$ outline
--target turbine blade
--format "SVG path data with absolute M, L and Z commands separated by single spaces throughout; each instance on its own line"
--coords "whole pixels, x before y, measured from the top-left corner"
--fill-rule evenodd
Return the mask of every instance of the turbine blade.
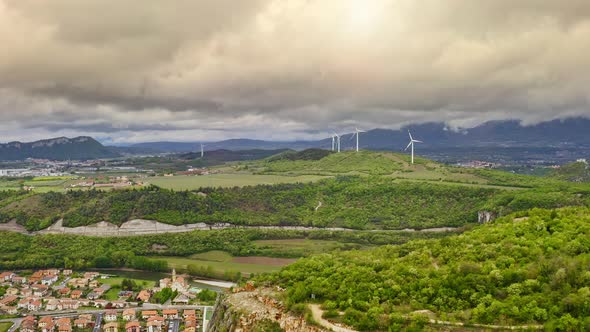
M 409 130 L 408 129 L 408 133 L 411 141 L 412 140 L 413 140 L 412 136 Z
M 403 150 L 406 151 L 413 143 L 411 140 L 410 142 L 406 148 Z
M 423 143 L 423 141 L 417 140 L 413 140 L 413 142 L 418 143 Z

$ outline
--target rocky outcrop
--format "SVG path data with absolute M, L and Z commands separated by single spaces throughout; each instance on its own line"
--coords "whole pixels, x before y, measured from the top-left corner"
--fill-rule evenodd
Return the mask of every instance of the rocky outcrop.
M 486 211 L 479 211 L 478 214 L 478 223 L 482 224 L 484 223 L 488 223 L 493 221 L 497 218 L 497 214 L 496 212 Z
M 280 301 L 276 300 L 277 291 L 269 289 L 242 289 L 241 291 L 230 294 L 226 294 L 219 299 L 217 304 L 209 326 L 209 331 L 214 332 L 249 332 L 257 330 L 261 323 L 269 323 L 278 324 L 283 331 L 290 332 L 323 332 L 328 331 L 322 328 L 309 325 L 302 316 L 295 316 L 287 312 Z

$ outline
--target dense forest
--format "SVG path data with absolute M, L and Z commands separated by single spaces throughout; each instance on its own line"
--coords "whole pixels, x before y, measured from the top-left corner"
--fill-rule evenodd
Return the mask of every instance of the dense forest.
M 96 190 L 40 193 L 12 192 L 0 193 L 0 222 L 7 222 L 14 219 L 28 230 L 44 229 L 62 217 L 64 226 L 73 227 L 107 221 L 118 225 L 135 218 L 151 219 L 174 225 L 224 222 L 239 225 L 274 225 L 332 227 L 341 227 L 355 229 L 390 229 L 446 227 L 457 227 L 477 221 L 477 212 L 483 210 L 495 212 L 502 215 L 535 207 L 549 208 L 589 204 L 590 187 L 573 184 L 562 184 L 519 190 L 505 190 L 439 183 L 400 181 L 380 176 L 341 176 L 312 183 L 264 185 L 237 188 L 202 188 L 198 190 L 177 192 L 152 186 L 137 190 L 127 190 L 106 192 Z
M 565 208 L 558 210 L 533 209 L 515 216 L 504 217 L 491 224 L 482 225 L 460 235 L 439 239 L 414 241 L 398 246 L 383 246 L 373 250 L 330 253 L 302 259 L 278 272 L 258 278 L 258 282 L 276 284 L 287 287 L 287 303 L 292 309 L 311 300 L 312 293 L 328 312 L 345 312 L 341 318 L 345 323 L 364 331 L 399 329 L 405 317 L 418 310 L 431 310 L 440 320 L 503 325 L 544 324 L 547 330 L 573 331 L 590 330 L 590 208 Z

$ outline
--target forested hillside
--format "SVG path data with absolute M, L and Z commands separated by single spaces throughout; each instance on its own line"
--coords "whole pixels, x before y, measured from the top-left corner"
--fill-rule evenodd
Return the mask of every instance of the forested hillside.
M 236 256 L 263 256 L 296 258 L 310 254 L 301 250 L 285 248 L 279 251 L 264 245 L 256 245 L 255 240 L 296 239 L 327 240 L 340 243 L 342 249 L 359 248 L 363 246 L 372 246 L 388 244 L 401 244 L 413 239 L 437 238 L 447 236 L 453 233 L 401 232 L 372 232 L 368 231 L 350 232 L 275 230 L 237 229 L 196 231 L 184 233 L 164 234 L 140 236 L 107 238 L 70 235 L 43 235 L 31 236 L 9 232 L 0 232 L 0 270 L 51 267 L 62 267 L 80 269 L 98 267 L 129 267 L 147 270 L 166 270 L 166 264 L 148 258 L 153 255 L 184 256 L 215 250 L 222 250 Z
M 149 219 L 175 225 L 203 222 L 208 223 L 226 222 L 238 225 L 277 225 L 351 228 L 356 229 L 391 229 L 445 227 L 455 227 L 477 222 L 478 212 L 484 210 L 504 214 L 536 207 L 550 208 L 574 205 L 587 205 L 590 195 L 590 190 L 577 188 L 539 188 L 524 190 L 504 190 L 436 183 L 403 181 L 399 182 L 387 177 L 368 177 L 348 176 L 324 180 L 316 183 L 265 185 L 237 188 L 204 188 L 194 191 L 176 191 L 166 190 L 153 186 L 137 190 L 107 191 L 70 191 L 63 193 L 54 192 L 35 194 L 16 192 L 0 195 L 0 222 L 7 222 L 14 219 L 29 230 L 42 229 L 63 218 L 64 227 L 74 227 L 106 221 L 119 225 L 129 220 L 138 218 Z
M 344 311 L 342 321 L 363 331 L 398 330 L 404 326 L 406 317 L 416 310 L 430 310 L 441 320 L 503 325 L 544 324 L 547 330 L 578 331 L 590 329 L 590 208 L 566 208 L 559 210 L 536 209 L 499 219 L 495 223 L 480 226 L 461 235 L 434 240 L 414 241 L 398 246 L 385 246 L 367 251 L 353 251 L 325 254 L 300 260 L 277 273 L 259 278 L 258 282 L 275 284 L 288 288 L 286 302 L 292 308 L 309 301 L 312 295 L 330 312 Z

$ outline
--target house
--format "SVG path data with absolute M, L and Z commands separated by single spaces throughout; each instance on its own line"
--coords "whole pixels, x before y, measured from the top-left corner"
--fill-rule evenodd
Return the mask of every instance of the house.
M 58 293 L 60 294 L 58 295 L 64 296 L 68 296 L 66 295 L 70 294 L 71 290 L 69 287 L 64 287 L 60 289 L 59 289 Z
M 80 319 L 86 319 L 92 321 L 92 314 L 81 314 L 77 317 Z
M 133 294 L 133 292 L 131 291 L 121 291 L 118 293 L 118 297 L 121 298 L 128 298 L 132 296 Z
M 52 323 L 47 324 L 45 327 L 41 328 L 41 332 L 54 332 L 55 330 L 55 323 L 52 322 Z
M 190 317 L 196 317 L 196 313 L 194 309 L 185 309 L 183 312 L 183 317 L 184 319 L 188 319 Z
M 6 313 L 10 315 L 14 315 L 18 314 L 18 308 L 14 306 L 3 306 L 5 307 L 1 307 Z
M 58 332 L 72 332 L 72 326 L 70 325 L 61 325 L 63 326 L 58 326 Z
M 73 278 L 68 281 L 68 285 L 74 288 L 86 288 L 88 284 L 89 280 L 85 278 Z
M 142 311 L 141 314 L 142 319 L 146 320 L 154 316 L 157 316 L 158 314 L 156 310 L 144 310 L 146 311 Z
M 27 278 L 25 277 L 16 276 L 12 278 L 13 285 L 14 284 L 23 284 L 27 282 Z
M 187 294 L 184 294 L 182 293 L 178 295 L 172 300 L 173 305 L 174 304 L 181 304 L 188 305 L 190 301 L 190 299 Z
M 70 298 L 75 299 L 80 299 L 80 298 L 82 295 L 83 294 L 81 290 L 75 290 L 71 292 L 70 297 Z
M 43 277 L 42 276 L 41 283 L 44 285 L 50 286 L 51 285 L 58 281 L 58 276 L 56 275 L 48 275 Z
M 115 301 L 111 301 L 112 306 L 115 308 L 124 308 L 126 306 L 126 302 L 124 301 L 117 300 Z
M 30 288 L 25 288 L 20 290 L 20 293 L 22 297 L 28 297 L 33 295 L 33 290 Z
M 185 321 L 185 328 L 184 332 L 196 332 L 198 326 L 196 318 L 191 318 L 186 320 Z
M 103 299 L 93 300 L 95 307 L 103 307 L 103 308 L 107 306 L 109 302 L 106 300 Z
M 67 317 L 63 317 L 65 318 L 59 318 L 55 323 L 57 326 L 57 331 L 60 332 L 70 332 L 72 331 L 72 327 L 71 318 Z
M 176 319 L 180 316 L 178 314 L 178 310 L 174 309 L 166 309 L 164 310 L 163 311 L 163 317 L 166 319 Z
M 65 276 L 69 276 L 73 274 L 73 271 L 70 269 L 64 269 L 62 272 L 63 275 Z
M 103 327 L 103 331 L 106 332 L 118 332 L 118 323 L 116 322 L 109 322 L 111 323 L 106 323 Z
M 141 332 L 141 327 L 139 322 L 135 321 L 131 321 L 131 322 L 126 323 L 125 328 L 126 332 Z
M 159 285 L 160 283 L 160 288 L 170 288 L 175 291 L 180 291 L 178 292 L 186 291 L 190 286 L 182 276 L 177 277 L 175 269 L 173 269 L 172 274 L 172 278 L 165 278 L 160 280 Z
M 116 321 L 118 315 L 116 310 L 107 310 L 105 313 L 104 317 L 105 321 L 109 322 Z
M 35 271 L 29 278 L 29 282 L 32 283 L 36 283 L 40 282 L 43 277 L 43 273 L 40 271 Z
M 28 308 L 28 306 L 31 300 L 30 298 L 23 298 L 25 299 L 21 299 L 18 303 L 17 306 L 19 309 Z
M 126 322 L 127 321 L 135 320 L 136 316 L 136 312 L 135 309 L 127 309 L 123 311 L 123 318 Z
M 92 280 L 98 277 L 101 274 L 98 272 L 85 272 L 84 274 L 84 278 L 91 280 Z
M 100 286 L 99 282 L 97 280 L 93 280 L 89 282 L 88 287 L 91 288 L 96 288 Z
M 148 332 L 160 332 L 162 331 L 162 327 L 164 323 L 164 319 L 162 317 L 156 316 L 152 316 L 154 317 L 150 317 L 147 321 Z
M 43 275 L 47 276 L 48 275 L 57 275 L 55 276 L 59 275 L 60 272 L 59 269 L 47 269 L 42 271 Z
M 28 310 L 31 311 L 39 311 L 42 307 L 42 302 L 38 300 L 32 300 L 34 301 L 30 301 L 27 307 Z
M 15 295 L 6 295 L 5 297 L 0 300 L 0 306 L 7 306 L 17 301 L 18 299 L 19 298 Z
M 151 293 L 149 291 L 145 290 L 141 290 L 137 296 L 136 298 L 138 301 L 147 302 L 149 301 L 151 297 Z
M 95 300 L 99 298 L 101 296 L 95 292 L 91 292 L 87 294 L 87 298 L 90 300 Z
M 23 332 L 35 332 L 36 327 L 35 322 L 35 318 L 32 316 L 28 316 L 21 322 L 20 331 Z
M 11 287 L 7 289 L 6 290 L 6 295 L 18 295 L 19 291 L 17 288 Z
M 0 282 L 4 282 L 11 281 L 15 276 L 16 278 L 16 274 L 12 272 L 2 272 L 4 273 L 0 273 Z
M 46 306 L 46 310 L 48 311 L 52 311 L 57 310 L 62 308 L 59 304 L 60 303 L 59 301 L 55 299 L 50 299 L 52 300 L 47 301 Z
M 73 310 L 77 310 L 79 307 L 80 306 L 79 301 L 75 300 L 64 299 L 60 300 L 60 304 L 58 306 L 58 310 L 60 305 L 61 307 L 62 310 L 67 310 L 69 309 Z
M 74 325 L 79 329 L 84 329 L 90 327 L 93 322 L 89 319 L 85 318 L 79 318 L 74 321 Z
M 48 290 L 49 289 L 47 285 L 40 284 L 36 284 L 31 287 L 34 296 L 43 297 L 47 294 Z
M 42 328 L 48 325 L 49 324 L 53 324 L 53 317 L 48 316 L 44 316 L 39 320 L 38 325 L 39 328 Z

